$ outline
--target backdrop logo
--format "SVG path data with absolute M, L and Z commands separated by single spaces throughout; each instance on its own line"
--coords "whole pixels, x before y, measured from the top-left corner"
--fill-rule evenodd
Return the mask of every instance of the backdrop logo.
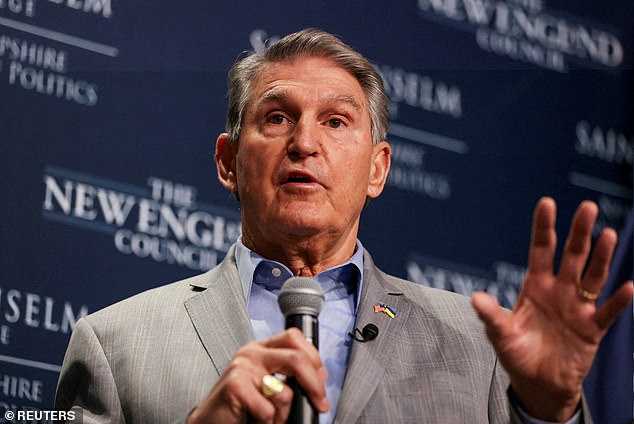
M 447 290 L 469 296 L 475 291 L 485 291 L 497 298 L 501 305 L 508 308 L 512 308 L 520 291 L 526 270 L 516 265 L 501 261 L 493 264 L 493 271 L 476 269 L 436 258 L 416 255 L 412 255 L 406 265 L 407 279 L 426 286 Z
M 393 119 L 398 118 L 399 106 L 403 104 L 412 107 L 457 118 L 462 118 L 462 97 L 460 88 L 455 85 L 451 85 L 441 81 L 437 81 L 428 76 L 385 65 L 376 65 L 377 69 L 381 74 L 390 103 L 390 114 Z
M 592 125 L 586 121 L 579 121 L 576 126 L 576 135 L 575 150 L 582 155 L 596 158 L 607 163 L 619 166 L 624 165 L 631 167 L 634 163 L 634 137 L 628 138 L 625 133 L 611 128 L 605 129 L 601 127 Z
M 62 302 L 58 299 L 34 293 L 21 291 L 17 289 L 0 287 L 0 346 L 9 345 L 11 341 L 11 330 L 15 327 L 19 328 L 16 333 L 18 338 L 24 337 L 27 328 L 43 329 L 50 332 L 67 334 L 74 328 L 77 321 L 88 314 L 88 307 L 84 305 L 77 306 L 68 301 Z M 17 342 L 24 342 L 23 338 Z M 0 390 L 2 386 L 0 377 Z
M 21 38 L 0 34 L 0 60 L 4 58 L 8 59 L 7 74 L 7 81 L 9 85 L 55 98 L 73 102 L 85 106 L 95 106 L 98 101 L 98 88 L 96 84 L 85 80 L 72 78 L 68 74 L 69 53 L 63 49 L 54 48 L 38 42 L 32 42 Z
M 607 226 L 614 228 L 623 228 L 628 217 L 631 213 L 633 192 L 632 187 L 632 166 L 634 162 L 634 138 L 627 136 L 625 132 L 614 128 L 607 128 L 582 120 L 577 123 L 575 130 L 574 147 L 576 152 L 585 159 L 579 162 L 580 166 L 569 172 L 569 184 L 598 194 L 599 214 L 596 224 L 593 228 L 593 235 L 598 236 L 602 229 Z M 588 172 L 591 168 L 587 167 L 588 160 L 605 164 L 614 169 L 623 169 L 623 179 L 607 178 L 596 171 L 600 168 L 595 167 L 595 172 Z
M 111 18 L 113 14 L 111 0 L 49 0 L 49 2 L 78 11 L 94 15 L 100 15 L 105 18 Z
M 481 49 L 522 61 L 529 62 L 541 67 L 563 72 L 568 68 L 567 62 L 571 59 L 584 66 L 598 65 L 613 68 L 622 64 L 624 52 L 621 41 L 612 33 L 585 22 L 580 18 L 562 15 L 544 8 L 541 0 L 418 0 L 418 7 L 423 17 L 444 22 L 475 33 L 477 44 Z
M 187 267 L 191 269 L 204 271 L 214 267 L 239 235 L 241 227 L 239 214 L 231 210 L 196 202 L 197 191 L 194 187 L 154 177 L 147 178 L 148 187 L 139 187 L 51 166 L 47 166 L 43 179 L 45 189 L 42 215 L 45 219 L 112 235 L 115 248 L 121 253 Z
M 392 165 L 387 180 L 387 186 L 439 200 L 446 200 L 450 198 L 451 194 L 451 186 L 449 177 L 447 175 L 426 170 L 426 150 L 421 146 L 414 144 L 391 140 L 390 142 L 393 150 L 392 159 Z M 404 136 L 399 138 L 407 139 Z
M 98 15 L 107 18 L 111 18 L 113 14 L 111 0 L 50 0 L 46 1 L 40 0 L 44 5 L 51 4 L 56 4 L 60 7 L 65 7 L 72 10 L 92 15 Z M 6 10 L 12 14 L 21 15 L 32 17 L 36 16 L 37 4 L 36 0 L 0 0 L 0 10 Z

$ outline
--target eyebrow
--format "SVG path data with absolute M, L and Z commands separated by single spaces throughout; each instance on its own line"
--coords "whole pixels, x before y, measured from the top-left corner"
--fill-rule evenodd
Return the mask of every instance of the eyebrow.
M 274 102 L 282 102 L 288 100 L 289 97 L 287 93 L 283 91 L 269 91 L 261 97 L 258 101 L 256 105 L 258 109 L 263 105 Z
M 354 108 L 358 112 L 362 112 L 362 108 L 358 101 L 353 96 L 345 94 L 332 94 L 320 99 L 320 101 L 328 103 L 344 103 L 349 105 Z M 274 91 L 276 90 L 265 93 L 259 100 L 256 105 L 256 109 L 260 109 L 264 105 L 274 102 L 283 102 L 287 101 L 291 98 L 286 91 Z
M 354 108 L 357 112 L 361 112 L 362 108 L 358 101 L 354 97 L 350 95 L 342 94 L 334 94 L 336 95 L 327 96 L 326 99 L 328 101 L 338 103 L 345 103 L 349 105 Z

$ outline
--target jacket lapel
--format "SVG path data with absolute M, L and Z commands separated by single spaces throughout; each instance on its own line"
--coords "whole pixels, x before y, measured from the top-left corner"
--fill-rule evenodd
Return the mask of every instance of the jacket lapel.
M 401 332 L 411 310 L 411 304 L 401 292 L 391 289 L 390 285 L 382 277 L 379 270 L 375 266 L 370 256 L 366 253 L 364 259 L 364 279 L 360 303 L 355 326 L 360 329 L 369 323 L 373 323 L 379 328 L 379 334 L 376 339 L 365 343 L 354 340 L 345 380 L 336 415 L 335 422 L 345 423 L 356 422 L 381 381 L 388 363 L 393 360 L 391 353 L 393 347 L 398 343 Z M 390 318 L 385 312 L 374 312 L 374 305 L 387 304 L 395 313 L 394 318 Z
M 381 275 L 367 252 L 364 258 L 364 280 L 355 327 L 362 328 L 369 323 L 373 323 L 380 329 L 377 339 L 364 343 L 354 341 L 350 356 L 348 369 L 334 422 L 346 423 L 357 421 L 381 381 L 386 367 L 392 360 L 392 347 L 399 343 L 400 335 L 411 311 L 411 305 L 407 298 L 393 288 Z M 196 331 L 219 375 L 223 372 L 236 351 L 254 338 L 235 261 L 235 250 L 232 246 L 223 262 L 216 268 L 206 274 L 204 280 L 198 280 L 191 288 L 202 292 L 185 301 L 184 305 Z M 374 305 L 386 304 L 394 310 L 395 315 L 392 319 L 385 313 L 374 313 Z
M 236 351 L 241 347 L 254 339 L 251 323 L 249 319 L 241 283 L 239 278 L 235 261 L 235 245 L 228 252 L 220 266 L 209 272 L 205 277 L 202 284 L 192 284 L 192 290 L 203 291 L 184 302 L 184 306 L 201 341 L 209 355 L 219 375 L 223 372 Z

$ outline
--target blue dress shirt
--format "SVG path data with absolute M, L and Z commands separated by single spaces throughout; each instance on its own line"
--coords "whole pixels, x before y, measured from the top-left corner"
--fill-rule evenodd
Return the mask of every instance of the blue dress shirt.
M 350 350 L 351 340 L 348 334 L 353 330 L 363 277 L 363 246 L 357 241 L 356 251 L 349 261 L 320 273 L 313 278 L 321 285 L 325 299 L 324 306 L 319 317 L 319 350 L 322 361 L 328 372 L 326 387 L 327 396 L 330 401 L 330 411 L 320 415 L 320 423 L 332 423 L 343 386 Z M 294 274 L 285 265 L 278 262 L 266 259 L 244 246 L 240 239 L 236 247 L 236 261 L 247 304 L 248 312 L 256 340 L 265 339 L 284 330 L 285 321 L 277 302 L 277 298 L 284 282 Z
M 363 245 L 357 240 L 356 250 L 352 257 L 343 264 L 328 269 L 313 277 L 321 285 L 325 299 L 324 306 L 319 317 L 319 348 L 321 359 L 328 372 L 326 387 L 327 396 L 330 401 L 330 411 L 320 415 L 320 423 L 325 424 L 333 422 L 343 385 L 350 353 L 351 339 L 348 334 L 353 331 L 363 280 Z M 277 299 L 282 285 L 289 278 L 293 277 L 292 273 L 284 264 L 264 258 L 246 247 L 239 238 L 236 247 L 236 260 L 250 319 L 256 340 L 268 338 L 284 330 L 285 320 L 278 306 Z M 517 409 L 522 421 L 528 424 L 553 424 L 530 417 L 513 399 L 512 403 Z M 579 423 L 580 409 L 575 414 L 566 424 Z

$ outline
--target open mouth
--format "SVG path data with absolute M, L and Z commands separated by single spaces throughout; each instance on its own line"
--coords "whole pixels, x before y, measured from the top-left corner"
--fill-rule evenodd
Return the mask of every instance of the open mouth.
M 306 173 L 299 171 L 293 171 L 288 174 L 285 183 L 312 183 L 316 182 L 314 178 L 310 175 Z
M 309 183 L 313 181 L 309 178 L 303 177 L 289 177 L 287 181 L 285 182 L 290 183 Z

